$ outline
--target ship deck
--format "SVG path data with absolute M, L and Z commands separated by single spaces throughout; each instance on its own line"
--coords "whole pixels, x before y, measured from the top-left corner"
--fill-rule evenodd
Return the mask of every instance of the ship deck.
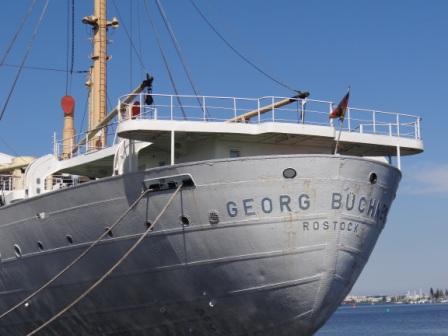
M 138 113 L 133 113 L 131 104 L 120 104 L 119 124 L 116 132 L 120 137 L 151 142 L 163 138 L 168 141 L 172 131 L 176 132 L 176 136 L 192 137 L 196 134 L 240 135 L 240 139 L 249 142 L 277 143 L 324 148 L 332 148 L 339 139 L 342 154 L 362 156 L 391 156 L 400 155 L 411 155 L 423 152 L 423 144 L 420 130 L 421 118 L 412 115 L 349 107 L 344 122 L 328 118 L 329 113 L 334 107 L 333 102 L 318 100 L 278 97 L 245 98 L 206 96 L 184 96 L 153 94 L 152 105 L 145 104 L 148 94 L 139 94 L 132 100 L 138 103 Z M 288 105 L 275 108 L 271 108 L 284 99 L 289 99 Z M 247 114 L 253 115 L 242 122 L 238 117 Z M 120 101 L 128 101 L 129 96 L 123 96 Z
M 244 147 L 238 155 L 247 156 L 277 154 L 334 154 L 336 146 L 338 154 L 369 157 L 388 157 L 391 164 L 392 157 L 396 157 L 396 166 L 401 169 L 401 156 L 417 154 L 423 151 L 423 142 L 421 136 L 421 118 L 413 115 L 352 107 L 348 107 L 344 121 L 328 118 L 336 104 L 329 101 L 296 98 L 274 97 L 249 98 L 138 93 L 122 96 L 116 108 L 106 119 L 115 120 L 105 128 L 99 128 L 74 137 L 76 146 L 70 159 L 61 166 L 61 172 L 78 173 L 112 166 L 115 150 L 89 148 L 91 138 L 100 132 L 106 132 L 110 143 L 117 144 L 120 138 L 141 141 L 152 148 L 169 154 L 163 162 L 177 163 L 227 157 L 232 157 L 232 143 Z M 207 155 L 192 155 L 177 160 L 178 152 L 177 146 L 187 148 L 190 153 L 201 152 Z M 107 152 L 99 168 L 97 160 L 92 153 Z M 55 157 L 59 158 L 63 143 L 55 143 Z M 204 143 L 221 142 L 221 148 L 204 147 Z M 223 152 L 223 146 L 227 148 L 227 154 Z

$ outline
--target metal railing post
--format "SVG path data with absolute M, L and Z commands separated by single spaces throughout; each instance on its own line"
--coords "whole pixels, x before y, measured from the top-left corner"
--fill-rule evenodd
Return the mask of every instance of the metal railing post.
M 170 95 L 170 120 L 173 120 L 173 95 Z
M 233 106 L 234 116 L 235 120 L 237 116 L 237 110 L 236 99 L 237 98 L 233 97 Z
M 421 127 L 420 122 L 421 118 L 417 117 L 417 135 L 416 133 L 417 139 L 420 139 L 421 138 L 421 134 L 419 133 L 421 133 L 420 128 Z
M 139 96 L 139 114 L 138 118 L 141 119 L 143 118 L 144 108 L 143 101 L 144 103 L 143 97 L 143 93 L 140 93 Z
M 328 111 L 329 115 L 330 115 L 333 110 L 333 103 L 329 102 L 331 103 L 327 103 L 329 104 L 329 113 Z M 332 126 L 334 126 L 333 118 L 329 118 L 329 122 L 330 126 L 334 127 Z
M 376 134 L 376 112 L 374 109 L 372 112 L 373 130 L 373 134 Z
M 272 122 L 275 122 L 275 111 L 274 102 L 274 98 L 272 95 L 271 100 L 271 102 L 273 107 L 272 112 Z
M 398 138 L 400 135 L 400 125 L 399 114 L 396 114 L 396 123 L 397 133 L 396 131 Z
M 348 127 L 348 131 L 351 132 L 351 110 L 348 106 L 347 109 L 347 117 Z
M 306 98 L 300 101 L 301 107 L 301 123 L 304 124 L 305 116 L 305 112 Z
M 392 136 L 392 124 L 390 123 L 388 124 L 389 130 L 389 136 Z
M 206 107 L 205 100 L 205 96 L 202 96 L 202 103 L 203 117 L 203 121 L 206 121 L 207 117 L 206 119 Z
M 175 131 L 173 130 L 171 130 L 171 136 L 170 153 L 170 159 L 171 165 L 174 165 L 175 163 Z
M 258 122 L 259 124 L 261 120 L 260 115 L 260 100 L 258 97 L 257 102 L 257 110 Z
M 401 151 L 400 146 L 398 146 L 396 147 L 397 163 L 397 167 L 400 171 L 401 169 Z

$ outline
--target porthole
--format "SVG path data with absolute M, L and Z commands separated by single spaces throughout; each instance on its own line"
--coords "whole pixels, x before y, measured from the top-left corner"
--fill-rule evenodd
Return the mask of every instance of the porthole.
M 37 245 L 39 249 L 39 250 L 43 251 L 44 250 L 44 246 L 42 242 L 40 240 L 39 242 L 38 240 Z
M 73 244 L 73 239 L 71 235 L 66 235 L 66 238 L 69 243 L 69 244 Z
M 289 179 L 295 178 L 297 174 L 296 170 L 292 168 L 286 168 L 283 172 L 283 177 Z
M 188 217 L 184 216 L 181 216 L 180 219 L 181 224 L 184 226 L 188 226 L 190 225 L 190 221 Z
M 369 176 L 369 181 L 371 184 L 375 184 L 377 181 L 377 174 L 375 173 L 371 173 Z
M 15 244 L 14 247 L 16 257 L 18 257 L 18 258 L 22 256 L 22 252 L 20 247 L 18 246 L 20 245 Z
M 210 211 L 209 214 L 208 219 L 209 217 L 209 223 L 213 225 L 214 225 L 218 224 L 220 220 L 219 217 L 219 213 L 218 215 L 217 211 Z
M 107 227 L 106 226 L 105 231 L 107 231 L 107 235 L 110 237 L 113 237 L 114 236 L 112 230 L 111 231 L 109 227 Z

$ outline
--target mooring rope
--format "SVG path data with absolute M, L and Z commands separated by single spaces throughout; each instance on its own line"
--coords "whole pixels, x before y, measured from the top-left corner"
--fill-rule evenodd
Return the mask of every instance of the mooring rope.
M 94 247 L 108 234 L 124 219 L 127 215 L 140 201 L 151 189 L 145 189 L 139 196 L 119 218 L 109 227 L 94 241 L 77 257 L 75 259 L 43 285 L 11 308 L 0 315 L 0 320 L 4 317 L 26 303 L 45 289 L 70 269 L 90 251 Z
M 27 336 L 31 336 L 35 334 L 43 329 L 62 315 L 69 310 L 85 297 L 105 280 L 114 270 L 120 266 L 122 262 L 126 260 L 129 256 L 138 246 L 154 227 L 161 217 L 165 212 L 174 199 L 177 194 L 182 188 L 182 184 L 180 184 L 175 191 L 170 197 L 168 201 L 158 215 L 152 224 L 141 234 L 139 238 L 126 252 L 110 269 L 106 272 L 93 284 L 73 301 L 44 323 L 26 335 Z

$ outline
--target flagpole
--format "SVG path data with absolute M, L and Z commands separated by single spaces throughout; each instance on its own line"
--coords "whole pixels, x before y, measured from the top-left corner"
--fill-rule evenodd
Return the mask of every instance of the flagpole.
M 349 86 L 346 94 L 336 108 L 332 110 L 330 114 L 330 118 L 339 117 L 339 130 L 335 146 L 334 155 L 338 154 L 340 139 L 343 127 L 343 122 L 344 124 L 346 110 L 348 109 L 348 101 L 351 87 Z
M 334 153 L 335 155 L 338 154 L 338 149 L 341 135 L 343 126 L 344 119 L 339 119 L 339 132 L 336 143 Z

